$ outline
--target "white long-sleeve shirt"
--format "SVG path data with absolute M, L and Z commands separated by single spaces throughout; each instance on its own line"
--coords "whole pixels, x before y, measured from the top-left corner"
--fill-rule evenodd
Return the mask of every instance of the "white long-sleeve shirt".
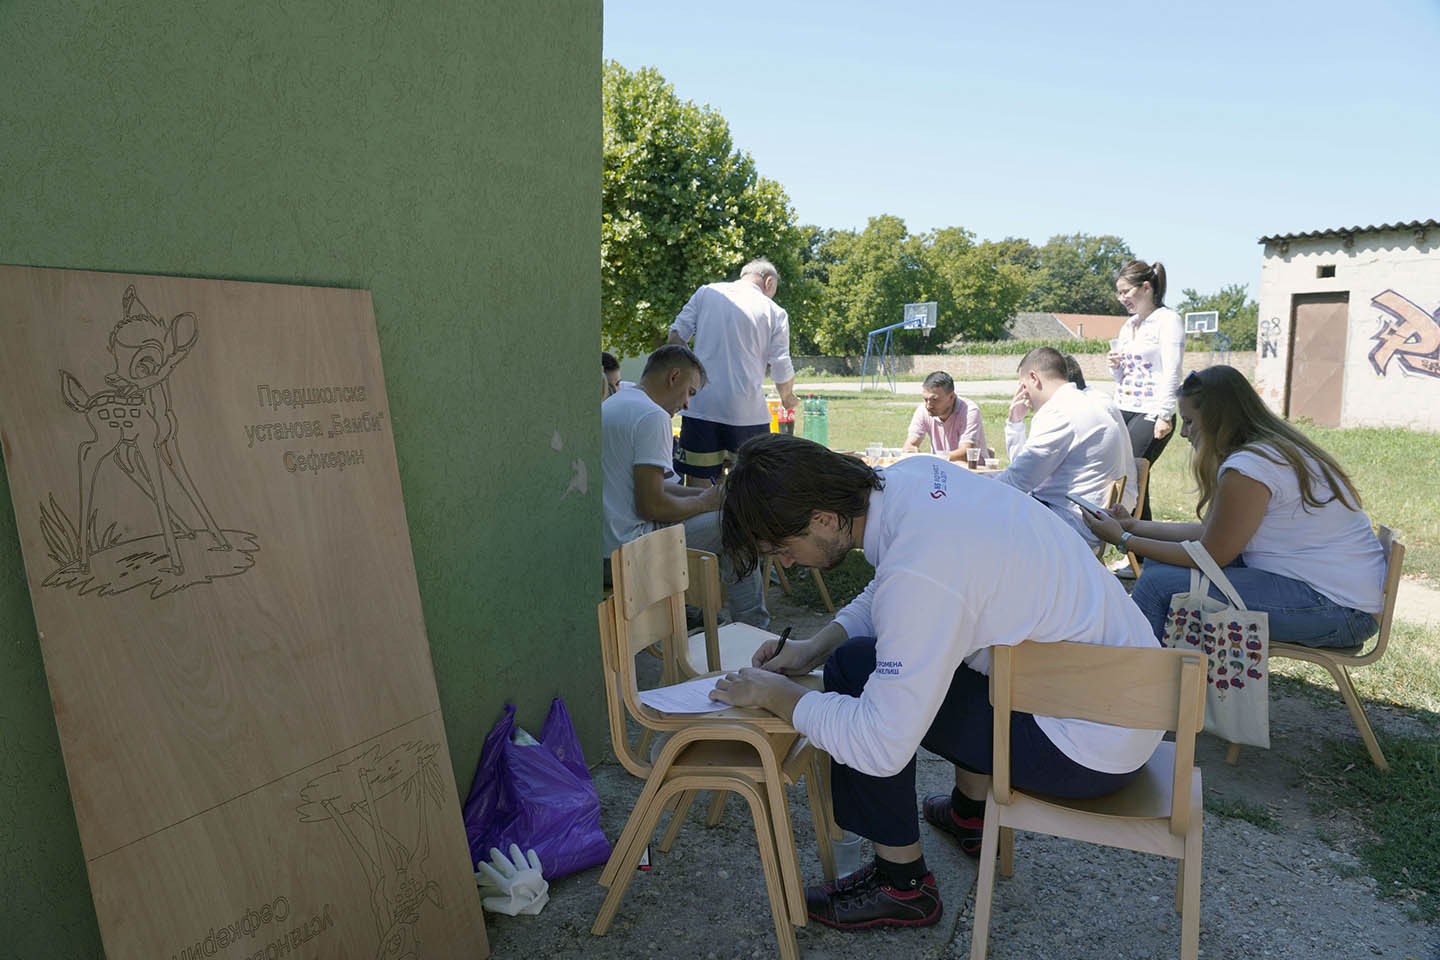
M 772 301 L 752 282 L 743 278 L 734 282 L 709 284 L 698 289 L 676 317 L 669 330 L 688 342 L 693 337 L 693 350 L 706 369 L 707 382 L 690 402 L 685 416 L 737 426 L 768 424 L 770 418 L 763 387 L 767 364 L 775 384 L 794 379 L 794 367 L 790 356 L 788 313 Z
M 913 457 L 884 470 L 885 488 L 870 495 L 862 548 L 877 572 L 866 589 L 834 618 L 849 636 L 876 636 L 876 667 L 858 698 L 839 693 L 808 692 L 794 707 L 794 726 L 838 761 L 873 776 L 892 776 L 907 764 L 931 725 L 961 663 L 988 675 L 991 645 L 1015 645 L 1028 638 L 1039 642 L 1070 641 L 1142 647 L 1158 646 L 1146 620 L 1116 580 L 1047 508 L 1015 489 L 936 457 Z M 1142 766 L 1162 737 L 1160 731 L 1137 731 L 1093 722 L 1036 716 L 1040 728 L 1070 759 L 1099 772 L 1124 773 Z
M 1006 428 L 1007 449 L 1011 465 L 997 478 L 1023 492 L 1032 493 L 1058 515 L 1093 548 L 1099 541 L 1081 518 L 1080 509 L 1067 499 L 1067 493 L 1100 505 L 1105 501 L 1111 484 L 1125 473 L 1126 454 L 1131 449 L 1125 428 L 1100 404 L 1080 392 L 1073 384 L 1066 383 L 1034 415 L 1028 440 L 1007 421 Z
M 1126 356 L 1118 366 L 1110 369 L 1117 383 L 1115 402 L 1122 411 L 1139 411 L 1154 418 L 1168 418 L 1175 409 L 1184 359 L 1184 323 L 1172 309 L 1162 307 L 1154 310 L 1142 322 L 1134 315 L 1120 328 L 1118 351 Z
M 1133 513 L 1138 502 L 1138 473 L 1131 444 L 1126 440 L 1122 445 L 1124 470 L 1123 474 L 1126 478 L 1126 485 L 1120 501 L 1121 505 Z M 1004 423 L 1007 457 L 1013 460 L 1025 446 L 1027 433 L 1025 421 L 1008 421 Z M 1088 387 L 1081 392 L 1084 396 L 1102 407 L 1116 422 L 1124 437 L 1128 437 L 1128 430 L 1121 412 L 1110 397 Z

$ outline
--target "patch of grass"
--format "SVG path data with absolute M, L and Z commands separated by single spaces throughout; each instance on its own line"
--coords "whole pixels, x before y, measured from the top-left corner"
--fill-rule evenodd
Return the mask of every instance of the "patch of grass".
M 1362 701 L 1407 709 L 1424 722 L 1440 727 L 1440 637 L 1434 629 L 1398 621 L 1393 624 L 1389 645 L 1384 655 L 1373 664 L 1349 671 L 1351 678 Z M 1271 662 L 1273 682 L 1286 693 L 1302 695 L 1314 701 L 1333 705 L 1341 701 L 1333 679 L 1323 667 L 1298 660 L 1278 659 Z
M 1231 819 L 1243 820 L 1271 833 L 1281 833 L 1282 824 L 1280 818 L 1269 807 L 1242 799 L 1234 799 L 1228 798 L 1212 790 L 1207 790 L 1204 805 L 1206 812 Z
M 856 597 L 868 584 L 874 575 L 874 568 L 865 558 L 861 550 L 853 550 L 839 566 L 823 574 L 826 588 L 838 610 Z M 803 573 L 800 568 L 793 567 L 786 571 L 792 590 L 792 600 L 816 610 L 823 610 L 824 606 L 812 577 Z
M 1382 896 L 1409 900 L 1415 918 L 1430 923 L 1440 918 L 1440 832 L 1433 828 L 1440 820 L 1440 743 L 1432 738 L 1385 737 L 1384 748 L 1392 769 L 1388 774 L 1375 769 L 1361 743 L 1330 740 L 1316 767 L 1309 771 L 1307 787 L 1318 810 L 1340 805 L 1355 809 L 1374 832 L 1359 842 L 1357 853 L 1378 883 L 1377 890 Z

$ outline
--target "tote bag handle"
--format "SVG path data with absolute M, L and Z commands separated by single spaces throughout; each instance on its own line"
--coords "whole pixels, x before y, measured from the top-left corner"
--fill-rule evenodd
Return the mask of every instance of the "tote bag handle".
M 1248 609 L 1238 593 L 1222 570 L 1199 541 L 1182 541 L 1180 545 L 1184 548 L 1200 572 L 1218 587 L 1233 607 L 1240 610 Z M 1203 589 L 1203 585 L 1196 584 L 1197 571 L 1192 571 L 1192 591 L 1198 588 Z M 1208 594 L 1208 590 L 1203 591 Z

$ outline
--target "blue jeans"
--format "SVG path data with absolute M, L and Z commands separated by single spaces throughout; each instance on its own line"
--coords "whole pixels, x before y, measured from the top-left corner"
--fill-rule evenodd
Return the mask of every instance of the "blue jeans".
M 1379 630 L 1374 615 L 1338 604 L 1303 582 L 1277 574 L 1248 567 L 1238 558 L 1223 570 L 1249 609 L 1268 612 L 1270 640 L 1313 647 L 1349 648 L 1359 646 Z M 1156 638 L 1163 637 L 1166 618 L 1173 594 L 1189 591 L 1191 569 L 1146 559 L 1131 597 L 1149 621 Z M 1215 599 L 1225 599 L 1219 589 L 1212 584 L 1209 593 Z

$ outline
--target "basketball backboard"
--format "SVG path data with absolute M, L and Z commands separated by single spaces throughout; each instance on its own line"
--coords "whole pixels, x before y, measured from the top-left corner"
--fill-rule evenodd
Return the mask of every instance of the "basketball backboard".
M 1218 311 L 1202 311 L 1200 312 L 1189 312 L 1185 314 L 1185 332 L 1189 334 L 1212 333 L 1218 332 Z
M 937 314 L 937 302 L 931 301 L 929 302 L 905 304 L 904 309 L 903 321 L 905 329 L 918 329 L 927 330 L 932 329 L 936 326 Z

